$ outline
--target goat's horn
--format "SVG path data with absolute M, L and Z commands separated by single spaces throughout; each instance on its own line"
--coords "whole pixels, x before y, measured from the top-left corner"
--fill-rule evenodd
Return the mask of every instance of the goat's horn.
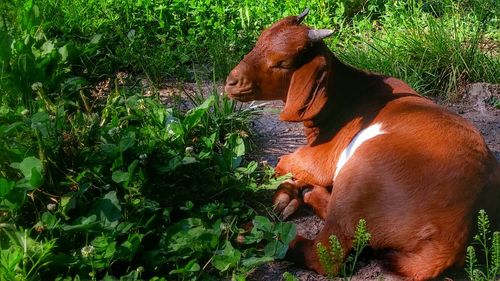
M 308 31 L 308 36 L 311 41 L 316 42 L 321 40 L 327 37 L 332 35 L 334 32 L 333 30 L 325 29 L 312 29 Z
M 305 8 L 305 10 L 299 15 L 298 15 L 296 19 L 297 23 L 301 23 L 306 16 L 307 16 L 309 12 L 309 8 Z

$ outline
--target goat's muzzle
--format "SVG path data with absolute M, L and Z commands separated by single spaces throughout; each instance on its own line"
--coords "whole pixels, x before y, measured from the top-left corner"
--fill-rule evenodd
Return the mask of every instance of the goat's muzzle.
M 239 71 L 236 68 L 231 71 L 226 80 L 225 91 L 229 97 L 243 102 L 247 101 L 254 100 L 256 92 L 254 86 L 253 88 L 252 82 L 240 75 Z

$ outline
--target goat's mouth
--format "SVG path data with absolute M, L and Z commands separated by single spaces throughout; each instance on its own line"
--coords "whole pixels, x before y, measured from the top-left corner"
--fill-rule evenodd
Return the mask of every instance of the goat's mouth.
M 256 91 L 253 89 L 244 90 L 240 91 L 228 91 L 228 89 L 226 89 L 226 91 L 229 97 L 238 101 L 244 102 L 248 101 L 255 100 L 256 95 Z

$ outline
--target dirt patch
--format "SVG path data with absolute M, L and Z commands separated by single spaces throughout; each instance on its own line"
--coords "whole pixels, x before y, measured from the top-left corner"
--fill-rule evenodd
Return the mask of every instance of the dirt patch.
M 475 83 L 467 86 L 463 94 L 455 102 L 435 101 L 450 110 L 457 113 L 473 123 L 482 133 L 487 144 L 500 161 L 500 110 L 494 106 L 500 101 L 500 85 L 494 85 L 483 83 Z M 278 115 L 283 105 L 281 102 L 271 102 L 266 105 L 266 111 L 252 122 L 256 137 L 255 141 L 258 148 L 256 155 L 257 159 L 265 161 L 274 166 L 282 155 L 290 153 L 306 143 L 303 133 L 303 125 L 299 123 L 280 122 Z M 259 267 L 249 276 L 248 280 L 282 280 L 283 273 L 290 272 L 301 280 L 314 281 L 328 280 L 327 278 L 310 271 L 294 267 L 291 263 L 284 261 L 277 261 Z M 405 280 L 387 271 L 377 260 L 364 262 L 351 280 Z M 310 239 L 316 236 L 323 226 L 323 222 L 310 211 L 304 208 L 291 219 L 297 226 L 300 234 Z M 438 280 L 468 280 L 461 269 L 444 273 Z
M 474 124 L 481 132 L 487 144 L 495 155 L 497 159 L 500 159 L 500 109 L 496 107 L 500 102 L 500 84 L 495 85 L 484 83 L 475 83 L 467 86 L 464 93 L 458 101 L 454 102 L 450 102 L 436 101 L 440 104 L 452 111 L 457 113 Z

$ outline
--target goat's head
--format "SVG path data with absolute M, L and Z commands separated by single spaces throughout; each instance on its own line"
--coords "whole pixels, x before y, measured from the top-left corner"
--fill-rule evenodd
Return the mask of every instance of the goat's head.
M 263 32 L 259 38 L 256 45 L 230 73 L 226 81 L 225 90 L 230 97 L 240 101 L 263 100 L 282 100 L 287 102 L 280 116 L 282 120 L 293 121 L 303 121 L 313 119 L 326 103 L 326 92 L 328 59 L 323 51 L 325 47 L 322 39 L 331 35 L 333 31 L 324 29 L 316 30 L 300 24 L 308 12 L 308 8 L 298 16 L 287 17 L 277 22 Z

